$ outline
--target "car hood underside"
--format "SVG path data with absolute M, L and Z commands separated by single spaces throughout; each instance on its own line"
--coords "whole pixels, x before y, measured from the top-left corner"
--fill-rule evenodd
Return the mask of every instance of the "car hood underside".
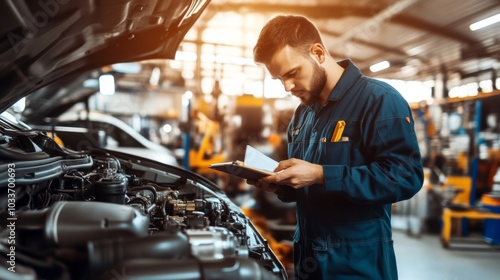
M 18 100 L 30 93 L 55 81 L 71 74 L 119 62 L 134 61 L 157 58 L 172 59 L 180 42 L 210 1 L 204 0 L 159 0 L 155 1 L 131 0 L 81 0 L 77 1 L 61 0 L 33 1 L 21 0 L 16 1 L 0 0 L 0 7 L 2 14 L 0 21 L 0 33 L 2 37 L 0 44 L 0 111 L 4 111 Z

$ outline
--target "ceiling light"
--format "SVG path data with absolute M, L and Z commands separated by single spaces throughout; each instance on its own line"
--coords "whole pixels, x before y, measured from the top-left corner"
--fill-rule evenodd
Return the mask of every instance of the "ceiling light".
M 482 28 L 496 23 L 500 21 L 500 14 L 496 14 L 496 15 L 490 17 L 479 21 L 472 24 L 469 27 L 471 31 L 475 31 Z
M 369 67 L 370 71 L 373 72 L 377 72 L 388 68 L 389 66 L 390 68 L 390 63 L 387 61 L 383 61 L 378 63 L 377 63 Z

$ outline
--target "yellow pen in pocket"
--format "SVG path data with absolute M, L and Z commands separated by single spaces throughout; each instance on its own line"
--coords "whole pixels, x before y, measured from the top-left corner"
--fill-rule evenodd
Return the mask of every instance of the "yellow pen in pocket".
M 344 130 L 345 126 L 346 125 L 344 120 L 339 120 L 336 125 L 331 138 L 330 142 L 336 142 L 340 141 L 341 138 Z

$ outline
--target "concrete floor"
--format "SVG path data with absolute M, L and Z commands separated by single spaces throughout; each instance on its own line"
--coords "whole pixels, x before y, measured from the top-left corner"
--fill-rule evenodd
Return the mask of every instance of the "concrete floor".
M 488 244 L 485 244 L 480 237 L 476 238 L 471 237 L 458 240 L 452 241 L 448 250 L 441 246 L 439 235 L 435 234 L 423 234 L 418 237 L 409 236 L 404 230 L 393 229 L 393 234 L 394 244 L 398 266 L 399 280 L 455 280 L 500 279 L 500 247 L 494 248 Z

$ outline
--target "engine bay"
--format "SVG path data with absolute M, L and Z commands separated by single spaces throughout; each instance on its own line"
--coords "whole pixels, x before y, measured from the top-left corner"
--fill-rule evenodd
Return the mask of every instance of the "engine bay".
M 1 151 L 4 156 L 10 152 L 11 159 L 4 159 L 0 165 L 0 186 L 2 190 L 2 210 L 1 215 L 6 223 L 2 228 L 0 248 L 7 270 L 14 270 L 19 279 L 186 279 L 286 279 L 286 274 L 280 262 L 251 222 L 237 206 L 214 184 L 203 177 L 188 171 L 140 159 L 100 150 L 85 153 L 68 151 L 57 146 L 52 139 L 42 134 L 30 134 L 2 138 Z M 26 147 L 31 145 L 37 149 L 32 149 L 31 158 L 27 159 Z M 24 156 L 12 159 L 14 152 Z M 33 156 L 44 152 L 47 156 Z

